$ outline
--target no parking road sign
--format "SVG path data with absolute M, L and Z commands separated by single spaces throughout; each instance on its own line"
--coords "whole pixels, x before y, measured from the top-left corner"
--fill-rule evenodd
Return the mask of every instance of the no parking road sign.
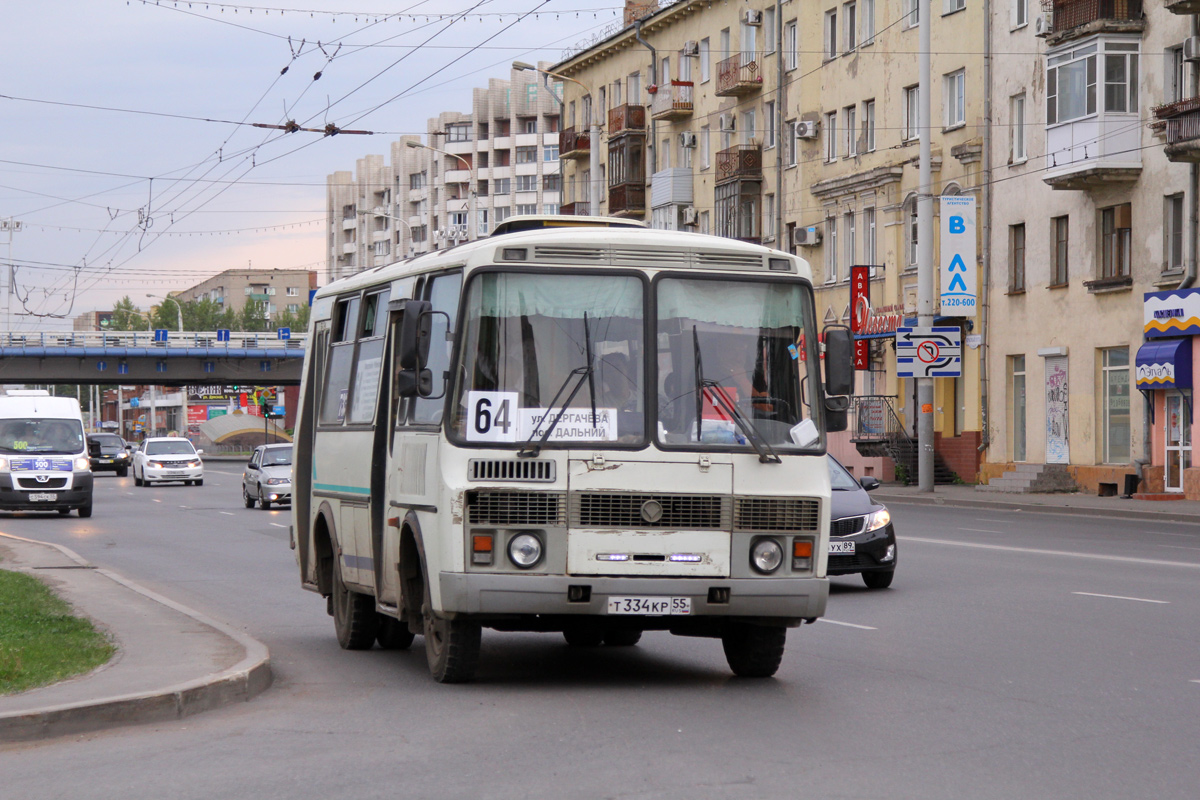
M 897 376 L 909 378 L 961 377 L 961 331 L 959 327 L 900 327 L 896 331 Z

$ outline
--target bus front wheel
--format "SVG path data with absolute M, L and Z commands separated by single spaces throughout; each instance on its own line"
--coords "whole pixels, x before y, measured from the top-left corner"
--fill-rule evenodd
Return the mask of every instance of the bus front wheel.
M 375 609 L 374 598 L 351 590 L 344 584 L 340 559 L 335 555 L 334 559 L 332 581 L 332 605 L 335 628 L 338 642 L 343 649 L 354 650 L 369 649 L 375 643 L 378 627 L 378 619 Z
M 787 628 L 779 626 L 761 626 L 744 623 L 731 623 L 722 636 L 722 642 L 728 665 L 734 674 L 740 677 L 761 678 L 773 676 L 780 665 L 785 648 Z
M 423 634 L 428 664 L 434 679 L 440 683 L 457 683 L 469 681 L 473 678 L 478 663 L 481 641 L 481 625 L 464 618 L 446 618 L 433 610 L 429 590 L 426 584 L 422 609 L 423 621 Z

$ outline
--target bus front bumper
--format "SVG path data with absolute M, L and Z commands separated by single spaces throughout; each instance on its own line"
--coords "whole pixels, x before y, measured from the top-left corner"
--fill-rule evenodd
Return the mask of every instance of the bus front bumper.
M 793 625 L 823 616 L 830 587 L 826 578 L 740 578 L 641 578 L 513 574 L 472 574 L 443 572 L 439 574 L 442 612 L 476 615 L 579 615 L 608 616 L 608 598 L 613 597 L 686 597 L 691 599 L 691 617 L 711 617 L 777 619 L 782 623 Z M 569 599 L 582 594 L 586 600 Z

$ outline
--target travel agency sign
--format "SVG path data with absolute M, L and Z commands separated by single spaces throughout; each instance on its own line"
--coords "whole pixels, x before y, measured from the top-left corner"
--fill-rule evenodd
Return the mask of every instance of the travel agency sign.
M 976 202 L 974 197 L 964 196 L 942 196 L 940 200 L 941 237 L 940 300 L 941 313 L 946 316 L 971 317 L 976 314 L 977 295 L 976 244 Z

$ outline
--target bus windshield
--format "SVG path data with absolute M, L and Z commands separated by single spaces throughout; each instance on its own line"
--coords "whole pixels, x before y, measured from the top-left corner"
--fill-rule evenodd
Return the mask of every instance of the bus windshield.
M 471 279 L 465 307 L 462 362 L 455 388 L 451 429 L 455 436 L 468 442 L 523 443 L 545 440 L 547 444 L 610 442 L 634 445 L 645 442 L 644 339 L 644 283 L 639 277 L 627 274 L 533 273 L 484 272 Z
M 805 320 L 810 319 L 809 296 L 799 282 L 664 278 L 656 283 L 658 379 L 659 383 L 658 440 L 662 445 L 706 444 L 749 447 L 755 435 L 775 449 L 818 445 L 820 436 L 815 426 L 806 425 L 800 384 L 809 378 L 805 348 Z M 809 385 L 806 397 L 814 397 L 814 386 Z
M 65 419 L 31 418 L 5 420 L 0 425 L 0 453 L 12 455 L 27 453 L 35 453 L 49 455 L 68 455 L 83 452 L 84 435 L 81 423 L 77 420 Z

